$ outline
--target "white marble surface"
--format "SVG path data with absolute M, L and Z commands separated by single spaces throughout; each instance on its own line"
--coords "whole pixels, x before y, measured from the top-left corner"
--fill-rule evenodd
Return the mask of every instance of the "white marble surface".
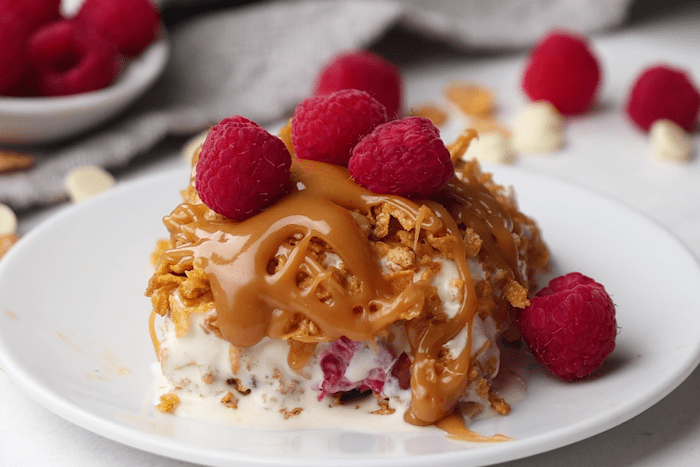
M 621 111 L 631 82 L 643 66 L 663 60 L 687 68 L 700 82 L 700 8 L 690 8 L 674 14 L 595 38 L 593 43 L 603 63 L 604 79 L 599 108 L 591 114 L 569 120 L 567 126 L 567 148 L 557 153 L 546 155 L 520 155 L 516 166 L 596 189 L 639 210 L 659 222 L 682 240 L 696 256 L 700 256 L 700 157 L 681 165 L 657 162 L 652 156 L 648 139 L 630 125 Z M 567 465 L 572 467 L 615 466 L 651 467 L 660 465 L 695 466 L 700 454 L 700 369 L 696 371 L 666 398 L 639 416 L 597 436 L 557 450 L 500 465 L 516 467 Z M 0 466 L 69 466 L 74 467 L 129 466 L 167 466 L 190 465 L 124 446 L 69 423 L 29 398 L 4 372 L 0 372 Z M 444 84 L 451 79 L 471 79 L 487 83 L 498 92 L 501 117 L 508 124 L 524 101 L 519 91 L 518 76 L 524 57 L 520 55 L 490 57 L 438 54 L 427 58 L 408 60 L 404 62 L 409 106 L 437 99 Z M 160 148 L 154 160 L 143 160 L 133 168 L 117 174 L 119 181 L 144 176 L 164 168 L 183 164 L 175 143 Z M 24 233 L 63 207 L 25 213 L 20 218 L 20 231 Z M 700 139 L 697 132 L 693 136 L 695 150 L 700 149 Z M 674 310 L 660 310 L 660 319 L 666 319 Z

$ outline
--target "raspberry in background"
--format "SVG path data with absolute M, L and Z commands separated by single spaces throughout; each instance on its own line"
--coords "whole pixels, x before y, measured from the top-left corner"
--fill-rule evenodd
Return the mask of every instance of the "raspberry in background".
M 583 113 L 593 105 L 601 78 L 601 72 L 598 61 L 590 48 L 586 38 L 566 31 L 552 31 L 536 44 L 529 53 L 522 78 L 522 87 L 526 95 L 533 101 L 546 100 L 553 104 L 559 112 L 565 115 L 574 115 Z
M 0 95 L 14 95 L 18 94 L 18 88 L 29 69 L 29 63 L 25 49 L 27 35 L 17 23 L 9 16 L 0 15 L 0 51 L 0 63 L 2 63 L 2 71 L 0 74 Z
M 0 0 L 0 17 L 12 17 L 19 27 L 23 29 L 28 34 L 30 34 L 40 27 L 48 23 L 61 19 L 60 6 L 62 0 Z
M 136 56 L 142 53 L 149 44 L 155 40 L 160 28 L 160 12 L 151 0 L 85 0 L 75 17 L 75 19 L 98 31 L 109 40 L 115 44 L 119 53 L 128 56 Z
M 95 32 L 72 20 L 60 20 L 41 27 L 32 35 L 27 46 L 30 63 L 34 70 L 38 94 L 46 96 L 63 96 L 92 91 L 106 87 L 114 81 L 118 71 L 118 56 L 114 45 Z
M 439 191 L 454 174 L 454 165 L 449 152 L 440 137 L 439 131 L 428 118 L 413 116 L 391 121 L 378 126 L 369 134 L 362 138 L 354 148 L 348 166 L 349 171 L 357 183 L 378 194 L 389 194 L 410 197 L 428 197 Z
M 234 117 L 214 126 L 205 139 L 197 162 L 195 181 L 197 190 L 202 201 L 214 211 L 234 221 L 242 221 L 261 211 L 275 202 L 287 191 L 290 183 L 291 157 L 283 142 L 255 123 L 243 121 Z
M 591 278 L 579 273 L 571 273 L 554 279 L 531 299 L 531 304 L 519 313 L 518 322 L 521 335 L 535 357 L 555 375 L 565 380 L 576 380 L 590 375 L 614 351 L 617 332 L 614 304 L 603 286 Z
M 690 133 L 696 126 L 700 109 L 700 94 L 689 76 L 684 70 L 668 65 L 655 65 L 647 68 L 638 76 L 631 89 L 626 108 L 629 117 L 643 132 L 648 132 L 653 123 L 658 120 L 664 119 L 672 121 Z
M 292 121 L 292 141 L 295 154 L 301 159 L 309 159 L 338 165 L 347 166 L 352 149 L 362 137 L 378 125 L 387 121 L 387 115 L 384 106 L 366 92 L 353 89 L 343 89 L 329 94 L 307 98 L 296 107 Z
M 398 68 L 391 63 L 379 56 L 370 52 L 362 50 L 343 53 L 336 56 L 323 66 L 318 75 L 315 85 L 314 94 L 322 95 L 343 89 L 356 89 L 366 91 L 379 102 L 383 104 L 390 119 L 396 118 L 402 110 L 403 88 L 403 78 Z

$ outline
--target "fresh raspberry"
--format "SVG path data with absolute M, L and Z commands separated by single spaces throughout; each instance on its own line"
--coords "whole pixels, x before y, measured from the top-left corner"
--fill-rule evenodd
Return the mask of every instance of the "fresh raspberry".
M 449 152 L 440 138 L 439 131 L 427 118 L 413 116 L 391 121 L 377 127 L 354 147 L 348 166 L 349 171 L 357 183 L 376 193 L 397 195 L 409 197 L 415 196 L 426 197 L 438 192 L 454 174 L 454 166 Z
M 114 46 L 97 33 L 72 20 L 60 20 L 42 27 L 31 36 L 28 46 L 29 60 L 37 72 L 38 90 L 40 94 L 48 96 L 68 95 L 97 90 L 110 85 L 116 77 L 118 69 L 117 53 Z
M 16 90 L 25 76 L 29 69 L 29 62 L 25 50 L 27 36 L 19 25 L 13 20 L 11 16 L 4 16 L 0 13 L 0 57 L 0 63 L 2 63 L 2 72 L 0 72 L 0 95 L 4 96 L 17 94 Z
M 272 204 L 284 194 L 290 183 L 291 157 L 283 142 L 255 123 L 234 117 L 223 121 L 213 127 L 205 139 L 197 162 L 195 183 L 200 197 L 205 204 L 216 212 L 234 221 L 242 221 L 261 211 Z
M 531 304 L 520 312 L 518 321 L 521 334 L 535 357 L 556 376 L 566 380 L 573 380 L 585 377 L 598 368 L 614 349 L 617 330 L 614 304 L 603 286 L 592 279 L 579 273 L 571 273 L 554 279 L 531 300 Z
M 86 0 L 80 8 L 75 18 L 90 27 L 94 28 L 116 45 L 119 53 L 128 56 L 137 56 L 157 37 L 160 27 L 160 13 L 157 7 L 149 0 Z
M 352 89 L 345 89 L 321 96 L 310 97 L 299 104 L 295 110 L 292 121 L 292 140 L 295 154 L 302 159 L 309 159 L 346 166 L 353 146 L 376 126 L 387 121 L 386 109 L 366 92 Z
M 384 59 L 368 51 L 354 51 L 337 55 L 333 58 L 321 69 L 316 81 L 314 94 L 322 95 L 343 89 L 356 89 L 366 91 L 385 106 L 389 118 L 396 118 L 401 111 L 403 94 L 403 80 L 399 69 Z
M 522 87 L 527 96 L 533 101 L 542 100 L 548 101 L 554 105 L 561 114 L 568 115 L 581 114 L 590 108 L 596 97 L 596 93 L 601 77 L 601 73 L 597 59 L 590 49 L 587 40 L 583 37 L 560 31 L 555 31 L 545 36 L 530 52 L 522 79 Z
M 30 34 L 40 27 L 48 23 L 61 19 L 60 6 L 62 0 L 0 0 L 0 17 L 12 17 L 17 24 L 28 34 Z
M 648 132 L 654 122 L 661 119 L 671 120 L 689 132 L 695 128 L 700 110 L 700 94 L 688 75 L 682 70 L 666 65 L 656 65 L 645 69 L 637 79 L 632 87 L 628 100 L 626 111 L 633 122 L 643 131 Z

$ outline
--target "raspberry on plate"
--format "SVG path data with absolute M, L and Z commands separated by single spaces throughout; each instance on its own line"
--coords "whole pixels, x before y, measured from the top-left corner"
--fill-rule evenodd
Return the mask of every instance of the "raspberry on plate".
M 689 132 L 695 128 L 700 110 L 700 93 L 689 77 L 683 70 L 667 65 L 655 65 L 644 70 L 638 77 L 632 87 L 626 108 L 626 112 L 633 122 L 644 132 L 648 132 L 654 122 L 661 119 L 670 120 Z
M 325 95 L 309 97 L 296 107 L 292 121 L 292 140 L 294 151 L 299 159 L 309 159 L 333 164 L 346 166 L 353 147 L 361 138 L 379 124 L 388 121 L 385 107 L 366 92 L 353 89 L 345 89 Z
M 527 96 L 533 101 L 546 100 L 553 104 L 559 112 L 565 115 L 581 114 L 590 108 L 594 102 L 601 77 L 601 73 L 597 58 L 593 54 L 585 37 L 562 31 L 548 33 L 531 51 L 522 78 L 522 87 Z
M 255 123 L 243 118 L 230 117 L 215 125 L 205 139 L 197 162 L 195 184 L 200 197 L 207 206 L 216 212 L 234 221 L 242 221 L 255 214 L 277 201 L 288 189 L 290 182 L 291 157 L 283 142 Z
M 522 310 L 518 318 L 518 325 L 523 338 L 537 360 L 557 376 L 565 380 L 573 380 L 585 377 L 592 373 L 614 351 L 617 332 L 614 304 L 603 286 L 592 279 L 580 273 L 571 273 L 554 279 L 531 299 L 531 304 Z
M 314 94 L 322 95 L 343 89 L 356 89 L 366 91 L 385 106 L 389 118 L 396 118 L 401 112 L 403 93 L 403 82 L 401 74 L 397 67 L 381 57 L 368 51 L 354 51 L 340 54 L 331 59 L 321 70 L 316 80 Z
M 75 17 L 75 19 L 98 31 L 109 40 L 114 43 L 121 54 L 128 56 L 137 56 L 157 37 L 160 27 L 160 12 L 151 0 L 85 0 Z
M 440 137 L 439 131 L 428 118 L 414 116 L 391 121 L 377 127 L 354 147 L 348 166 L 349 171 L 357 183 L 376 193 L 413 197 L 427 197 L 439 191 L 454 174 L 454 165 L 449 152 Z
M 36 71 L 38 92 L 42 95 L 49 96 L 70 95 L 104 88 L 113 82 L 118 72 L 117 52 L 114 46 L 97 33 L 72 20 L 60 20 L 42 27 L 31 36 L 28 45 L 28 53 L 31 64 Z

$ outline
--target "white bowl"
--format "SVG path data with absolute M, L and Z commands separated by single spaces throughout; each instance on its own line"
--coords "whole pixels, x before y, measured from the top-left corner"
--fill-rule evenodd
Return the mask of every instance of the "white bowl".
M 101 90 L 69 96 L 55 97 L 0 97 L 0 143 L 25 145 L 29 144 L 52 143 L 66 139 L 98 126 L 125 109 L 144 93 L 164 71 L 170 54 L 170 46 L 165 35 L 150 46 L 125 69 L 114 84 Z

